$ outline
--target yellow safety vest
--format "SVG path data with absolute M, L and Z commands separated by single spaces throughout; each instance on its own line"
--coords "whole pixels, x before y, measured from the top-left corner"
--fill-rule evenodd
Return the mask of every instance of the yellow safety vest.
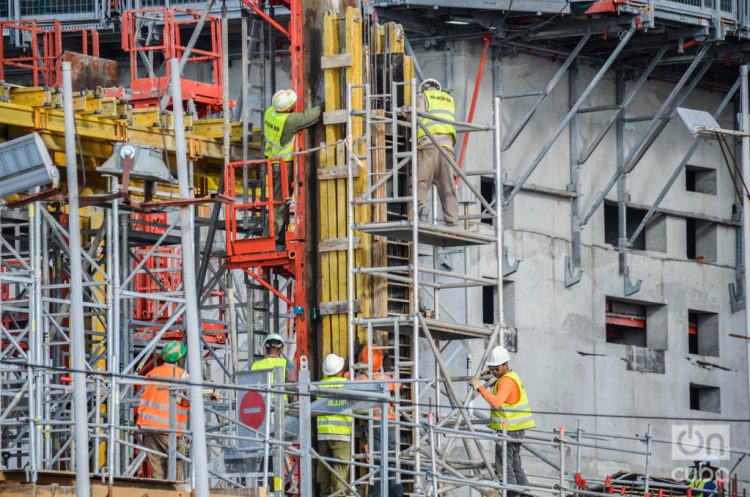
M 427 90 L 423 93 L 427 101 L 427 112 L 443 119 L 448 119 L 455 122 L 455 106 L 454 99 L 447 93 L 441 90 Z M 452 136 L 454 145 L 456 141 L 456 131 L 454 126 L 450 124 L 425 118 L 422 121 L 432 134 L 447 134 Z M 420 126 L 417 132 L 417 139 L 427 135 Z
M 280 144 L 286 120 L 289 117 L 289 113 L 278 113 L 270 106 L 266 111 L 264 117 L 264 137 L 266 141 L 265 152 L 265 157 L 281 159 L 287 162 L 293 160 L 294 144 L 294 138 L 288 144 Z
M 270 379 L 272 385 L 275 381 L 273 372 L 276 367 L 283 367 L 283 377 L 282 382 L 286 382 L 287 369 L 288 363 L 287 359 L 283 357 L 269 356 L 254 362 L 251 366 L 251 371 L 267 370 L 271 370 Z M 285 400 L 288 400 L 288 395 L 284 395 Z
M 520 395 L 518 402 L 511 404 L 503 404 L 500 409 L 491 411 L 490 427 L 501 432 L 505 421 L 507 431 L 518 431 L 528 429 L 535 427 L 535 423 L 532 417 L 532 411 L 529 405 L 528 397 L 525 389 L 518 375 L 514 371 L 510 371 L 503 376 L 509 377 L 516 383 L 519 389 Z M 500 383 L 499 378 L 493 388 L 493 393 L 496 394 Z
M 695 478 L 690 481 L 689 487 L 699 490 L 702 492 L 697 492 L 693 493 L 694 496 L 704 496 L 704 492 L 701 490 L 704 490 L 707 483 L 711 481 L 710 479 L 703 479 Z M 705 495 L 712 496 L 714 492 L 707 491 Z
M 342 414 L 327 414 L 317 416 L 317 426 L 318 440 L 351 441 L 353 430 L 353 417 Z M 323 378 L 322 382 L 329 383 L 320 385 L 321 388 L 342 388 L 347 379 L 340 376 L 327 376 Z M 333 407 L 347 401 L 331 397 L 327 397 L 327 406 Z

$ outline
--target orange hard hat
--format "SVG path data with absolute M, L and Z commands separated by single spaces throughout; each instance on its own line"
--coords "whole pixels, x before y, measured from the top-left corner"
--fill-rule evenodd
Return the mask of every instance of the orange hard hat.
M 372 350 L 372 371 L 381 371 L 383 364 L 383 354 L 382 350 Z M 368 364 L 369 360 L 369 348 L 366 344 L 362 349 L 360 353 L 360 362 L 364 364 Z

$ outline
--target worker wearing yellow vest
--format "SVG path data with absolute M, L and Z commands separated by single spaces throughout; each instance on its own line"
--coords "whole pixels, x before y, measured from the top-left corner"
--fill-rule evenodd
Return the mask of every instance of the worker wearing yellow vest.
M 345 414 L 327 414 L 317 416 L 317 426 L 318 452 L 321 456 L 333 458 L 343 461 L 351 461 L 351 454 L 353 431 L 353 418 Z M 324 377 L 319 387 L 329 389 L 341 389 L 348 380 L 343 373 L 345 359 L 335 354 L 328 354 L 323 363 L 323 369 Z M 320 491 L 318 495 L 327 496 L 346 487 L 341 481 L 330 473 L 323 464 L 318 463 L 316 475 Z M 342 481 L 349 482 L 349 465 L 345 462 L 328 462 Z M 329 406 L 334 407 L 341 401 L 333 397 L 327 397 Z
M 696 461 L 694 466 L 693 477 L 689 484 L 691 490 L 692 497 L 718 497 L 717 484 L 719 468 L 718 467 L 718 458 L 710 456 L 703 460 Z
M 265 157 L 273 159 L 280 159 L 286 162 L 290 197 L 293 193 L 294 172 L 293 163 L 296 133 L 316 123 L 320 119 L 321 111 L 319 105 L 304 112 L 292 112 L 297 103 L 297 95 L 292 89 L 281 89 L 272 96 L 272 105 L 265 111 L 264 118 Z M 278 250 L 283 250 L 285 243 L 285 235 L 289 210 L 288 199 L 282 198 L 282 191 L 280 167 L 277 161 L 273 166 L 273 198 L 274 202 L 283 201 L 283 203 L 274 206 L 274 233 Z
M 360 352 L 360 364 L 369 365 L 370 355 L 372 355 L 372 381 L 386 381 L 395 379 L 395 375 L 391 372 L 386 372 L 384 368 L 384 356 L 382 350 L 375 349 L 370 352 L 369 347 L 365 346 Z M 389 422 L 388 444 L 389 458 L 391 462 L 397 448 L 396 439 L 398 435 L 398 428 L 395 422 L 397 418 L 394 404 L 389 404 L 387 417 Z M 391 464 L 389 472 L 388 497 L 401 497 L 403 493 L 403 486 L 396 481 L 395 465 Z M 382 451 L 381 428 L 380 422 L 372 422 L 373 434 L 373 442 L 372 453 L 377 455 Z M 368 497 L 381 497 L 379 480 L 382 472 L 378 469 L 375 475 L 375 484 L 368 488 Z M 395 392 L 398 384 L 392 381 L 387 383 L 387 389 L 392 396 Z M 376 407 L 373 411 L 373 417 L 377 420 L 381 420 L 381 409 Z M 361 374 L 359 379 L 364 380 L 371 379 L 365 374 Z M 370 440 L 367 434 L 364 439 Z M 391 420 L 395 423 L 390 424 Z
M 491 392 L 484 386 L 479 378 L 475 377 L 471 378 L 470 384 L 491 405 L 490 428 L 502 433 L 504 423 L 508 434 L 512 439 L 520 440 L 524 438 L 525 430 L 535 427 L 531 409 L 526 391 L 518 375 L 509 366 L 510 357 L 507 349 L 501 346 L 496 346 L 490 352 L 487 362 L 488 369 L 496 379 Z M 507 469 L 506 485 L 528 485 L 528 480 L 523 469 L 520 453 L 521 446 L 520 442 L 507 442 L 507 458 L 505 462 Z M 498 478 L 501 478 L 503 466 L 502 443 L 497 443 L 496 448 L 495 467 Z M 519 495 L 519 492 L 508 492 L 510 496 Z
M 293 382 L 297 380 L 296 371 L 294 364 L 283 356 L 284 339 L 279 333 L 269 333 L 264 340 L 265 357 L 253 363 L 251 367 L 251 371 L 268 370 L 272 371 L 279 367 L 283 368 L 284 375 L 280 382 Z M 271 383 L 276 382 L 272 372 L 271 377 Z
M 170 429 L 176 430 L 177 448 L 178 452 L 184 454 L 185 448 L 182 439 L 183 434 L 187 429 L 187 424 L 189 404 L 187 400 L 178 398 L 174 391 L 170 392 L 170 385 L 163 385 L 147 384 L 143 390 L 137 410 L 137 425 L 142 431 L 144 446 L 149 449 L 167 454 L 169 453 L 169 433 Z M 187 378 L 185 370 L 180 367 L 187 350 L 186 346 L 182 343 L 177 341 L 171 341 L 162 349 L 161 356 L 165 363 L 152 369 L 145 377 L 152 380 L 166 379 L 173 380 L 183 380 Z M 166 479 L 168 475 L 168 458 L 148 451 L 147 455 L 152 471 L 152 477 L 156 479 Z M 176 465 L 176 480 L 183 480 L 183 463 L 178 457 Z M 170 402 L 174 403 L 175 415 L 175 425 L 170 428 Z
M 417 133 L 417 190 L 420 220 L 426 221 L 428 210 L 425 205 L 425 200 L 428 189 L 434 184 L 440 199 L 446 225 L 455 227 L 458 223 L 458 205 L 454 173 L 450 164 L 440 153 L 438 146 L 443 147 L 453 156 L 456 139 L 456 128 L 451 124 L 427 118 L 422 118 L 423 123 L 436 138 L 437 144 L 432 141 L 420 127 Z M 442 119 L 455 121 L 455 105 L 453 97 L 441 89 L 440 83 L 434 79 L 426 79 L 421 83 L 417 97 L 417 111 L 431 114 Z

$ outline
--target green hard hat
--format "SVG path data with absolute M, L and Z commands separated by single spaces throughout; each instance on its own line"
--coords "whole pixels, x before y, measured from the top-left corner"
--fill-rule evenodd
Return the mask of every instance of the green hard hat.
M 164 360 L 169 363 L 174 363 L 178 361 L 183 357 L 184 357 L 187 351 L 187 347 L 181 342 L 174 340 L 166 344 L 162 350 L 161 355 Z

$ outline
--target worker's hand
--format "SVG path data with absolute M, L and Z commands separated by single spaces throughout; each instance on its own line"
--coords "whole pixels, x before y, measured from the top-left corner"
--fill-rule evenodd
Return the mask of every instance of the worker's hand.
M 211 398 L 215 401 L 219 401 L 222 399 L 221 394 L 219 390 L 214 389 L 212 393 Z
M 469 382 L 473 389 L 478 390 L 482 385 L 483 387 L 482 382 L 478 377 L 475 376 L 471 378 Z

